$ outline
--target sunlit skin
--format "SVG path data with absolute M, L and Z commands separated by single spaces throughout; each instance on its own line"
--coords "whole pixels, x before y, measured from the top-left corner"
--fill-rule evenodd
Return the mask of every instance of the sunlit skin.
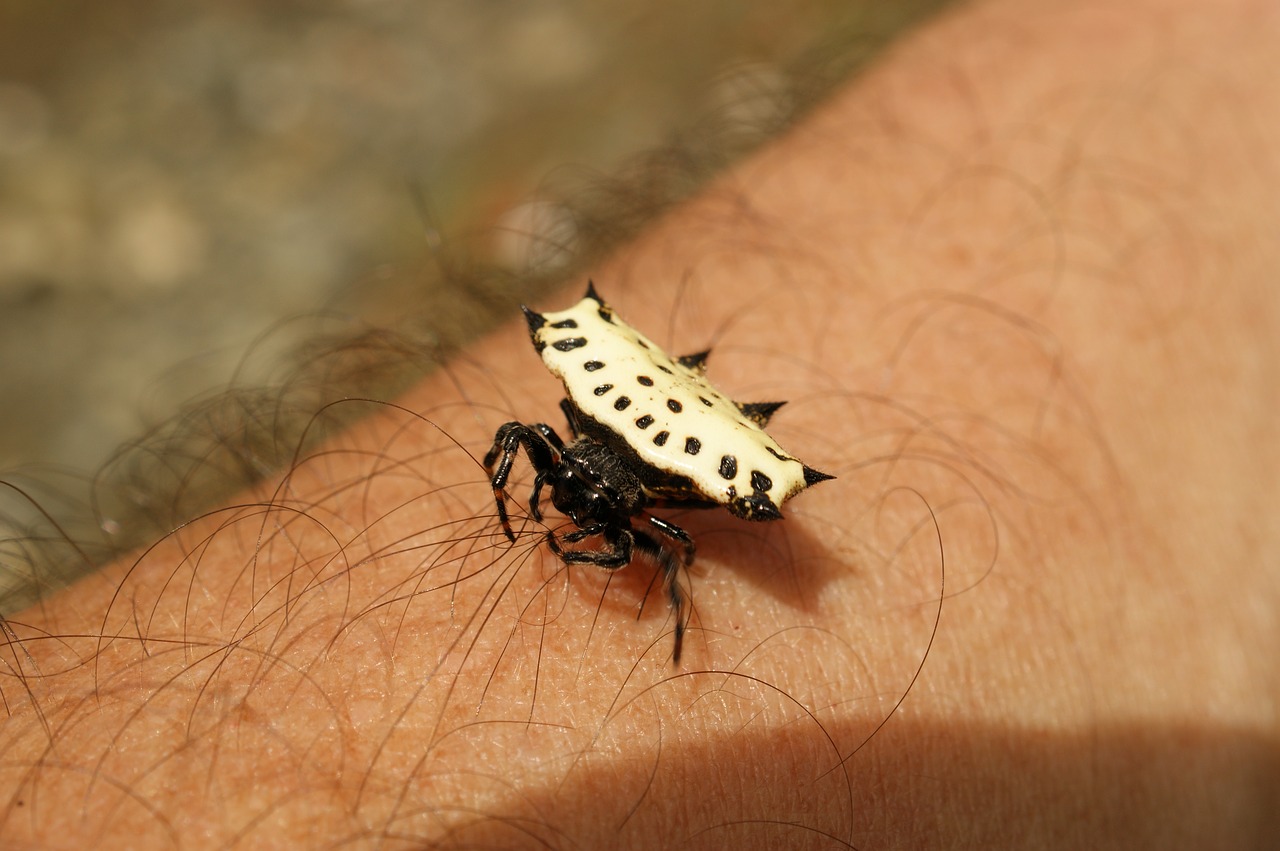
M 789 399 L 769 429 L 796 456 L 837 477 L 786 505 L 786 522 L 754 525 L 717 511 L 672 516 L 699 542 L 682 664 L 671 663 L 672 620 L 650 565 L 566 571 L 544 542 L 554 511 L 539 524 L 513 508 L 514 545 L 501 532 L 482 458 L 501 422 L 551 419 L 563 390 L 531 352 L 521 317 L 278 479 L 9 622 L 22 644 L 0 648 L 0 845 L 125 847 L 331 845 L 635 848 L 1266 847 L 1277 834 L 1280 550 L 1276 487 L 1280 393 L 1280 239 L 1280 9 L 1267 2 L 991 2 L 969 4 L 910 37 L 868 74 L 591 273 L 626 319 L 673 352 L 715 347 L 714 382 L 734 399 Z M 549 303 L 581 297 L 577 279 Z

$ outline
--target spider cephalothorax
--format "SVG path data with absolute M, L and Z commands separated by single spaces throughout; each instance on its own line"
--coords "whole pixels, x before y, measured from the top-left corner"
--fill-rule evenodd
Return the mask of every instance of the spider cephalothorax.
M 540 314 L 524 308 L 533 344 L 549 370 L 563 380 L 567 396 L 561 403 L 573 439 L 567 444 L 545 423 L 508 422 L 499 428 L 484 463 L 491 476 L 499 519 L 507 537 L 515 541 L 507 511 L 505 487 L 519 448 L 523 446 L 536 473 L 529 503 L 531 517 L 540 521 L 543 487 L 550 487 L 552 504 L 578 527 L 564 535 L 546 534 L 549 547 L 567 564 L 590 564 L 612 570 L 626 566 L 638 550 L 657 560 L 676 617 L 674 661 L 679 661 L 686 618 L 683 595 L 676 580 L 679 569 L 692 563 L 696 546 L 685 530 L 648 512 L 648 508 L 723 508 L 748 521 L 781 519 L 780 504 L 809 486 L 831 478 L 788 455 L 763 428 L 783 402 L 734 404 L 705 380 L 706 352 L 674 358 L 618 318 L 589 284 L 585 299 L 564 312 Z M 598 549 L 565 549 L 592 537 L 600 539 Z

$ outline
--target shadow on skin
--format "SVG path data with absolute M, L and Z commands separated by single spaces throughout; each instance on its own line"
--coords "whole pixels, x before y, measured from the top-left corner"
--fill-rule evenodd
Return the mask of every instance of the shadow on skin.
M 466 819 L 444 839 L 443 847 L 515 847 L 726 848 L 749 842 L 792 849 L 957 847 L 962 848 L 1265 848 L 1280 838 L 1280 813 L 1275 806 L 1280 780 L 1280 753 L 1274 743 L 1242 731 L 1186 724 L 1119 726 L 1086 731 L 997 729 L 978 721 L 945 723 L 894 718 L 859 750 L 854 746 L 867 733 L 860 722 L 820 729 L 814 722 L 778 725 L 753 724 L 718 740 L 667 727 L 651 731 L 648 741 L 631 749 L 648 760 L 644 770 L 620 771 L 607 728 L 601 732 L 595 752 L 581 755 L 554 790 L 512 793 L 497 810 L 499 818 Z M 841 768 L 832 751 L 832 741 L 853 752 Z

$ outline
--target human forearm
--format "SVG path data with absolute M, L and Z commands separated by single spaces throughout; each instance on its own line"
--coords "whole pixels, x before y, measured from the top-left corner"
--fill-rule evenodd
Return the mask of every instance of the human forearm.
M 26 675 L 4 681 L 6 837 L 83 835 L 201 844 L 392 837 L 520 844 L 720 847 L 731 842 L 914 847 L 935 831 L 961 844 L 1097 845 L 1235 839 L 1223 820 L 1244 823 L 1276 765 L 1273 662 L 1252 649 L 1276 646 L 1274 486 L 1260 471 L 1274 468 L 1276 295 L 1268 284 L 1275 257 L 1276 25 L 1266 6 L 986 3 L 967 8 L 907 42 L 890 60 L 594 273 L 598 285 L 631 323 L 682 352 L 715 343 L 711 378 L 738 399 L 792 398 L 775 423 L 785 446 L 840 478 L 790 503 L 782 524 L 746 525 L 721 513 L 685 517 L 700 549 L 690 581 L 697 609 L 680 670 L 670 665 L 671 623 L 658 593 L 634 616 L 653 574 L 640 563 L 612 577 L 561 569 L 532 524 L 514 548 L 499 533 L 480 457 L 503 420 L 553 418 L 557 393 L 516 321 L 471 354 L 236 507 L 199 520 L 139 559 L 116 565 L 14 622 L 25 644 L 4 657 Z

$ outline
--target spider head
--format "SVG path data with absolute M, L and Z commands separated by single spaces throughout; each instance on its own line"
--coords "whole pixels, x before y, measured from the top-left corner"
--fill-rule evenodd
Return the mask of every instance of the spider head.
M 598 523 L 615 523 L 640 511 L 645 503 L 639 480 L 621 457 L 600 443 L 584 438 L 566 448 L 555 471 L 548 480 L 552 490 L 552 501 L 556 508 L 580 527 Z
M 552 492 L 552 501 L 556 508 L 580 527 L 603 521 L 614 514 L 613 507 L 589 472 L 571 458 L 565 458 L 551 478 Z

